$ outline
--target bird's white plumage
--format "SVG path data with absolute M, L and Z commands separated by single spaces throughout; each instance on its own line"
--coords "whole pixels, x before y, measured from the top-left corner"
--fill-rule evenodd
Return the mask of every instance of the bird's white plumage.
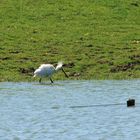
M 42 66 L 41 64 L 39 68 L 35 70 L 34 74 L 34 78 L 35 76 L 44 77 L 48 77 L 52 75 L 55 71 L 55 67 L 53 65 L 49 64 L 42 64 Z
M 62 62 L 58 62 L 58 63 L 55 69 L 57 71 L 61 69 L 63 65 L 63 63 Z
M 53 82 L 53 80 L 51 78 L 52 75 L 56 72 L 60 70 L 62 70 L 67 78 L 68 76 L 65 72 L 63 68 L 62 69 L 63 63 L 62 62 L 58 62 L 57 67 L 56 65 L 56 69 L 53 65 L 49 64 L 44 64 L 40 65 L 38 69 L 36 69 L 34 73 L 34 77 L 39 76 L 40 78 L 39 82 L 41 82 L 41 78 L 45 77 L 49 77 L 49 78 L 52 84 Z
M 52 75 L 56 72 L 62 69 L 62 70 L 67 78 L 68 76 L 67 75 L 62 68 L 63 64 L 62 62 L 58 62 L 57 67 L 56 65 L 56 69 L 53 65 L 49 64 L 44 64 L 40 65 L 38 69 L 36 69 L 34 73 L 34 77 L 38 76 L 39 78 L 40 76 L 40 81 L 41 83 L 41 78 L 45 77 L 49 77 L 51 81 L 52 82 L 53 82 L 51 78 Z

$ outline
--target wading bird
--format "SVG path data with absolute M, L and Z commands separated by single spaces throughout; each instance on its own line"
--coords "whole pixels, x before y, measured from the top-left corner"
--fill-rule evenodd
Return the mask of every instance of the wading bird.
M 63 63 L 62 62 L 58 62 L 57 67 L 56 65 L 56 69 L 52 64 L 42 64 L 39 68 L 35 70 L 34 75 L 33 77 L 37 77 L 36 76 L 40 77 L 39 82 L 40 84 L 43 77 L 48 77 L 50 80 L 52 84 L 53 82 L 53 81 L 51 77 L 52 75 L 60 70 L 62 70 L 67 78 L 68 76 L 65 72 L 63 68 L 62 69 Z

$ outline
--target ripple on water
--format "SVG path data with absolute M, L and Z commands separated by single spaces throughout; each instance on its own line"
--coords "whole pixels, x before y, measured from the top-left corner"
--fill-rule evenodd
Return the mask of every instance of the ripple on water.
M 0 88 L 0 114 L 1 118 L 0 125 L 0 138 L 3 139 L 24 140 L 22 139 L 39 140 L 37 139 L 46 140 L 59 140 L 57 139 L 66 140 L 70 140 L 74 139 L 79 140 L 85 139 L 92 140 L 97 140 L 101 139 L 106 140 L 110 139 L 117 140 L 128 140 L 131 136 L 133 140 L 134 139 L 140 139 L 139 131 L 140 119 L 140 98 L 139 94 L 140 86 L 140 80 L 136 80 L 108 81 L 109 80 L 101 81 L 86 81 L 55 81 L 55 84 L 51 84 L 47 82 L 42 83 L 44 84 L 32 83 L 25 83 L 23 82 L 19 83 L 5 82 L 1 83 Z M 128 98 L 132 98 L 136 99 L 136 107 L 128 108 L 126 106 L 126 101 Z

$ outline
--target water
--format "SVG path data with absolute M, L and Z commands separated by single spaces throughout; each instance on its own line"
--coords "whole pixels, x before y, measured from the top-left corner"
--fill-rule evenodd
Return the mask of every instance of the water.
M 140 140 L 140 93 L 140 80 L 136 80 L 126 81 L 121 81 L 57 81 L 52 85 L 47 82 L 43 84 L 33 83 L 20 83 L 4 82 L 0 83 L 0 140 L 126 140 L 130 139 L 135 140 Z M 126 105 L 127 98 L 134 98 L 136 101 L 136 106 L 128 108 Z

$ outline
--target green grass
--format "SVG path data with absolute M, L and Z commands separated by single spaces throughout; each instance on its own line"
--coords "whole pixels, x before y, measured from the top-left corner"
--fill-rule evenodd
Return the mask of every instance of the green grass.
M 70 75 L 70 79 L 125 79 L 140 78 L 140 6 L 140 2 L 136 0 L 83 0 L 73 0 L 69 1 L 61 0 L 1 0 L 0 5 L 0 77 L 0 81 L 32 81 L 33 70 L 43 63 L 50 63 L 55 64 L 61 59 L 65 64 L 65 70 Z M 56 80 L 65 78 L 60 72 L 54 76 Z

